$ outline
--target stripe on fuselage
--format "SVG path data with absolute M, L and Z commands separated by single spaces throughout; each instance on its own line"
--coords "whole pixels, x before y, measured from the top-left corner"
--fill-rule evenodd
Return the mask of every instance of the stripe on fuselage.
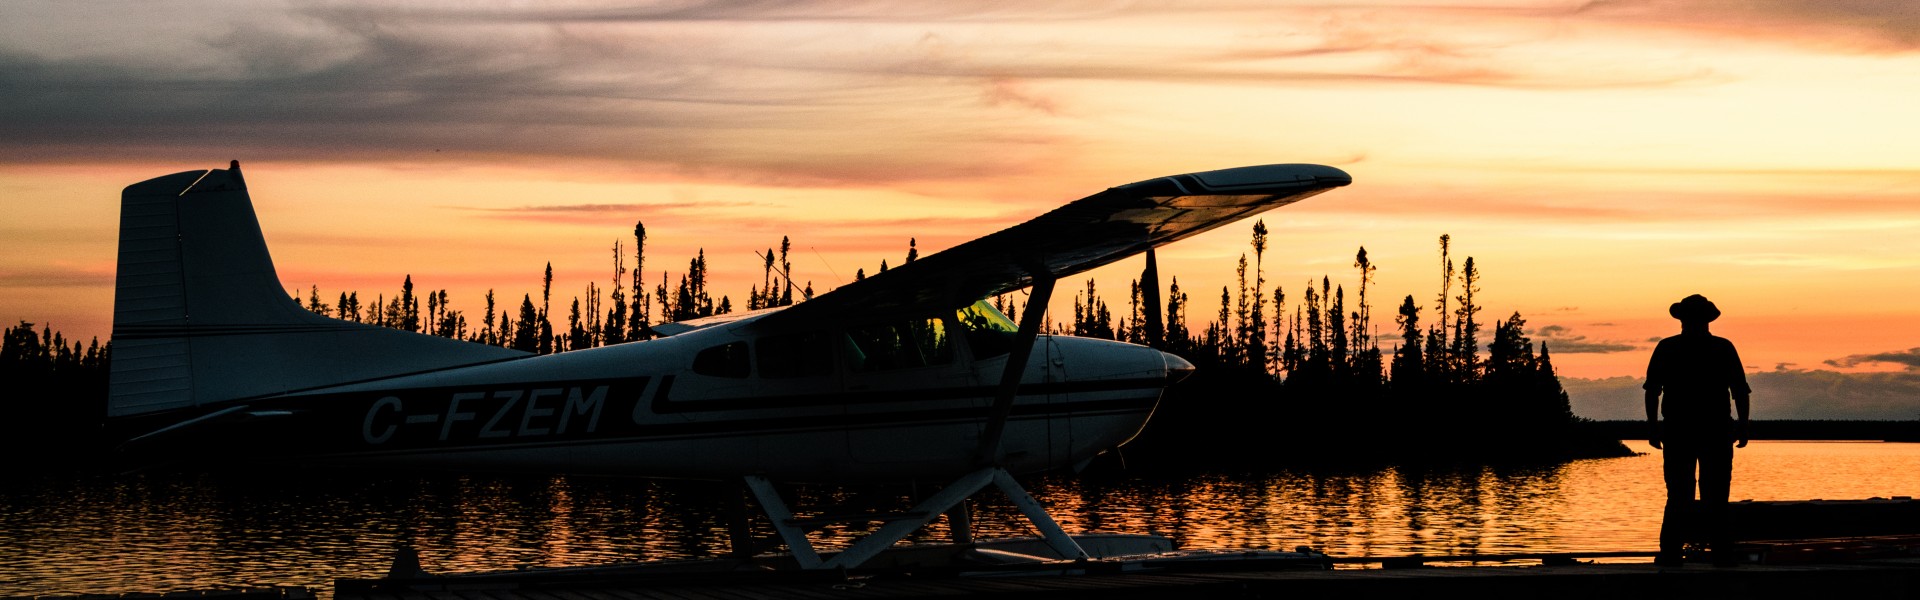
M 922 426 L 983 421 L 988 415 L 992 389 L 984 386 L 933 390 L 879 391 L 679 401 L 671 400 L 671 376 L 599 380 L 559 381 L 512 385 L 434 387 L 308 397 L 255 404 L 259 409 L 284 408 L 313 415 L 302 423 L 314 445 L 307 448 L 321 454 L 401 453 L 585 444 L 649 440 L 747 437 L 792 432 Z M 1165 381 L 1155 378 L 1022 385 L 1020 395 L 1110 392 L 1142 392 L 1131 397 L 1073 401 L 1017 404 L 1011 416 L 1018 420 L 1053 418 L 1057 415 L 1096 416 L 1151 412 Z M 942 401 L 948 406 L 885 410 L 885 405 Z M 880 410 L 848 414 L 832 408 L 849 405 L 872 406 Z M 981 400 L 962 407 L 951 401 L 970 398 Z M 648 418 L 654 414 L 678 416 L 669 421 Z M 751 413 L 721 415 L 722 411 Z

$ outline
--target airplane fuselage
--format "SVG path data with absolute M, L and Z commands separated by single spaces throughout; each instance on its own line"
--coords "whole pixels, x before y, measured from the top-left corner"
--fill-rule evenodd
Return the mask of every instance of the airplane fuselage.
M 248 413 L 261 416 L 247 430 L 300 449 L 288 457 L 315 464 L 408 468 L 469 469 L 712 478 L 717 474 L 760 475 L 781 480 L 837 481 L 937 476 L 978 468 L 980 440 L 1007 358 L 981 335 L 945 335 L 939 319 L 921 320 L 920 343 L 909 326 L 885 328 L 894 337 L 879 346 L 916 357 L 910 364 L 879 364 L 855 342 L 861 327 L 766 335 L 747 319 L 662 339 L 510 360 L 307 391 L 249 403 Z M 1167 355 L 1141 345 L 1064 336 L 1041 336 L 1030 356 L 996 462 L 1019 473 L 1079 464 L 1130 439 L 1146 423 L 1171 375 Z M 817 342 L 812 349 L 780 346 L 796 338 Z M 966 327 L 950 317 L 944 323 L 957 331 Z M 805 364 L 775 365 L 784 356 Z

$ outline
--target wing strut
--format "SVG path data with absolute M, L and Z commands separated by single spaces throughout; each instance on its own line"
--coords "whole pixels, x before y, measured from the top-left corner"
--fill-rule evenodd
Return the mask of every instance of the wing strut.
M 1028 303 L 1022 310 L 1021 322 L 1007 360 L 1002 379 L 995 397 L 977 455 L 978 462 L 986 467 L 998 462 L 999 449 L 1003 433 L 1041 325 L 1044 319 L 1056 279 L 1042 269 L 1033 275 L 1033 284 Z

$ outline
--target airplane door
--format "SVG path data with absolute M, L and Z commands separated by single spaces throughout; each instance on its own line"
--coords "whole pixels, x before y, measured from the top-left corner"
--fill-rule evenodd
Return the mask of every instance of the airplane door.
M 966 457 L 978 443 L 976 432 L 951 417 L 951 411 L 967 406 L 970 398 L 958 397 L 953 392 L 972 387 L 972 373 L 957 361 L 955 346 L 942 319 L 922 319 L 849 327 L 842 353 L 848 448 L 854 462 L 900 466 Z
M 757 395 L 769 409 L 777 410 L 779 415 L 795 423 L 810 421 L 843 422 L 845 415 L 841 375 L 835 361 L 835 346 L 840 334 L 824 329 L 766 335 L 756 341 L 755 361 L 760 388 Z M 761 449 L 761 464 L 797 469 L 816 468 L 820 465 L 843 463 L 847 453 L 844 436 L 832 428 L 812 427 L 787 431 L 776 441 Z
M 1047 435 L 1046 449 L 1050 463 L 1056 459 L 1055 452 L 1067 452 L 1072 438 L 1070 414 L 1066 409 L 1071 400 L 1070 394 L 1064 391 L 1064 383 L 1070 381 L 1064 351 L 1052 335 L 1045 337 L 1045 382 L 1047 391 L 1046 400 L 1048 407 L 1045 420 Z

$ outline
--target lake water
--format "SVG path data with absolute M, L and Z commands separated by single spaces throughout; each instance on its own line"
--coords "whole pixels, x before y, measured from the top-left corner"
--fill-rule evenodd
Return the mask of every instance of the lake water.
M 323 473 L 152 474 L 103 478 L 55 477 L 7 481 L 0 489 L 0 596 L 155 591 L 253 585 L 305 585 L 329 593 L 333 579 L 384 574 L 400 539 L 411 541 L 428 572 L 495 570 L 523 566 L 568 566 L 709 556 L 725 553 L 724 487 L 696 483 L 554 477 L 430 476 L 346 476 Z M 1661 511 L 1660 456 L 1655 452 L 1633 457 L 1578 461 L 1554 466 L 1282 470 L 1258 475 L 1209 475 L 1179 478 L 1037 476 L 1024 482 L 1068 530 L 1168 534 L 1181 548 L 1291 548 L 1304 545 L 1338 556 L 1654 550 Z M 1920 444 L 1758 441 L 1736 454 L 1733 499 L 1788 500 L 1920 496 Z M 984 537 L 1032 533 L 1006 502 L 988 493 L 976 505 L 976 533 Z M 831 548 L 859 528 L 828 531 L 815 544 Z M 939 523 L 918 540 L 945 539 Z M 832 496 L 832 490 L 801 490 L 804 497 Z

